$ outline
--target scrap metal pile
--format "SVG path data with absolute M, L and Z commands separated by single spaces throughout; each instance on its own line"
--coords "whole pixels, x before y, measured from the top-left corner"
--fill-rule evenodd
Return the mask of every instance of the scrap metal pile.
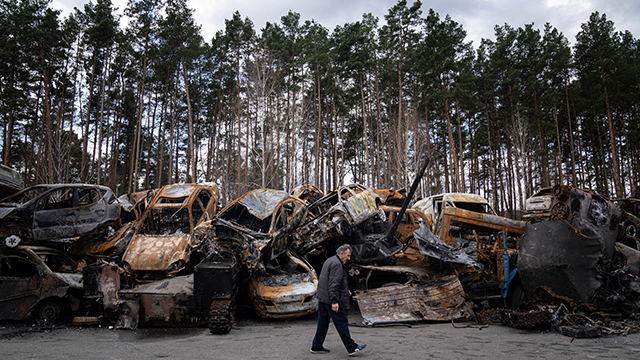
M 566 186 L 556 186 L 542 191 L 527 200 L 527 211 L 524 216 L 529 222 L 526 233 L 520 240 L 517 266 L 526 296 L 535 300 L 524 303 L 512 310 L 492 310 L 477 314 L 480 321 L 497 321 L 518 328 L 530 329 L 534 328 L 555 329 L 566 335 L 574 337 L 593 337 L 605 333 L 622 334 L 639 331 L 639 325 L 619 320 L 626 319 L 637 320 L 640 313 L 640 240 L 637 236 L 639 202 L 635 199 L 622 199 L 621 206 L 595 193 Z
M 345 242 L 353 247 L 352 260 L 348 265 L 349 283 L 368 326 L 393 322 L 474 318 L 474 309 L 506 305 L 514 308 L 535 295 L 534 290 L 542 285 L 572 300 L 592 304 L 600 311 L 625 317 L 638 314 L 639 204 L 635 199 L 623 199 L 623 208 L 596 194 L 567 187 L 551 188 L 527 200 L 526 222 L 500 217 L 482 197 L 471 194 L 441 194 L 424 199 L 407 208 L 427 162 L 407 195 L 392 189 L 375 189 L 357 184 L 343 186 L 326 194 L 309 184 L 288 192 L 263 188 L 250 191 L 219 209 L 219 191 L 215 184 L 174 184 L 117 198 L 107 187 L 84 184 L 41 185 L 24 190 L 0 202 L 0 320 L 21 320 L 32 316 L 53 323 L 74 314 L 76 324 L 106 323 L 130 329 L 140 326 L 208 326 L 212 333 L 228 333 L 233 326 L 239 301 L 249 303 L 262 318 L 289 319 L 312 314 L 317 310 L 317 270 Z M 512 324 L 536 323 L 535 316 L 557 323 L 540 309 L 538 315 L 524 316 L 509 311 Z M 563 317 L 573 311 L 565 303 Z

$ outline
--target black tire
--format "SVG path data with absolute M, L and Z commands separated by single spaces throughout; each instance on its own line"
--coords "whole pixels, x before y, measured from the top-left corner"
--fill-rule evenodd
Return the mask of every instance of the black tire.
M 65 308 L 64 304 L 60 301 L 56 300 L 45 300 L 40 306 L 38 312 L 38 317 L 42 320 L 49 323 L 54 323 L 62 320 L 65 316 Z
M 518 306 L 522 303 L 526 302 L 527 300 L 523 285 L 519 282 L 514 285 L 514 286 L 511 292 L 511 294 L 508 300 L 509 306 L 512 309 L 517 309 Z

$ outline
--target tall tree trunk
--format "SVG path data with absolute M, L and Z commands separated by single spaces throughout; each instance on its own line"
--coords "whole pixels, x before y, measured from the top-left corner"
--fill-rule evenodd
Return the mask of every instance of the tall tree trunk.
M 112 43 L 110 42 L 107 48 L 107 55 L 103 73 L 101 88 L 101 100 L 99 116 L 98 123 L 98 143 L 94 145 L 94 152 L 97 144 L 97 151 L 96 183 L 101 184 L 102 149 L 103 135 L 103 121 L 104 111 L 106 80 L 109 74 L 110 65 L 111 49 Z M 94 164 L 96 161 L 94 157 Z
M 573 124 L 571 115 L 569 97 L 567 80 L 568 79 L 564 78 L 564 82 L 565 94 L 567 109 L 567 117 L 568 121 L 570 142 L 571 160 L 571 168 L 572 186 L 578 187 L 576 172 L 575 147 L 573 135 Z
M 86 183 L 88 175 L 88 161 L 87 156 L 89 131 L 89 127 L 91 111 L 91 107 L 93 91 L 96 69 L 97 65 L 96 61 L 97 55 L 97 50 L 98 49 L 94 50 L 93 59 L 92 73 L 90 83 L 87 104 L 86 122 L 83 135 L 83 147 L 81 165 L 81 182 Z
M 184 56 L 182 56 L 181 60 L 183 71 L 183 76 L 185 87 L 186 98 L 187 106 L 188 128 L 188 135 L 187 166 L 186 182 L 197 182 L 196 165 L 194 159 L 194 145 L 193 141 L 194 137 L 193 125 L 193 121 L 190 97 L 189 84 L 189 80 L 187 76 L 187 71 Z M 191 170 L 191 174 L 189 176 L 189 170 Z M 181 42 L 181 47 L 183 48 Z
M 605 95 L 606 110 L 607 114 L 609 130 L 609 136 L 611 148 L 611 155 L 613 172 L 614 182 L 616 193 L 617 198 L 624 198 L 624 189 L 622 185 L 620 173 L 619 161 L 617 148 L 616 141 L 614 121 L 611 110 L 611 107 L 609 99 L 608 88 L 605 82 L 605 78 L 603 69 L 601 67 L 600 73 L 603 84 Z M 602 59 L 600 56 L 600 62 Z

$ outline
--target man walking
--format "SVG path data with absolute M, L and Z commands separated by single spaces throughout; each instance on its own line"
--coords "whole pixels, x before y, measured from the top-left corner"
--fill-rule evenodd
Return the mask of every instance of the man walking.
M 319 301 L 318 310 L 318 323 L 316 333 L 310 351 L 318 354 L 323 353 L 327 353 L 331 350 L 322 347 L 328 330 L 330 318 L 332 320 L 350 357 L 365 349 L 365 344 L 359 345 L 351 338 L 348 326 L 348 320 L 344 311 L 349 308 L 350 291 L 348 289 L 347 279 L 344 264 L 350 259 L 352 250 L 350 245 L 344 244 L 339 247 L 336 251 L 336 255 L 330 258 L 324 263 L 319 277 L 317 295 Z

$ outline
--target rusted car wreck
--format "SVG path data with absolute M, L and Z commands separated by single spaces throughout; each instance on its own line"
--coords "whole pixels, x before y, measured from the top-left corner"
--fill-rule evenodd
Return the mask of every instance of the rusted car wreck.
M 76 271 L 76 263 L 63 253 L 54 249 L 38 246 L 19 245 L 13 248 L 3 250 L 0 254 L 0 320 L 22 320 L 32 316 L 48 322 L 55 322 L 63 319 L 68 314 L 79 310 L 83 296 L 82 273 Z
M 140 220 L 133 236 L 122 258 L 124 268 L 128 271 L 134 272 L 139 279 L 158 279 L 168 276 L 176 275 L 188 267 L 192 267 L 200 261 L 190 258 L 194 252 L 200 245 L 201 236 L 195 229 L 198 224 L 211 219 L 216 213 L 219 194 L 216 184 L 174 184 L 165 186 L 156 194 Z
M 304 258 L 289 250 L 292 241 L 291 232 L 298 227 L 306 210 L 306 204 L 301 200 L 282 191 L 266 189 L 259 189 L 248 192 L 228 205 L 210 223 L 207 239 L 209 251 L 208 258 L 236 258 L 245 268 L 248 275 L 249 296 L 258 315 L 267 318 L 292 318 L 309 314 L 317 310 L 316 288 L 317 278 L 315 271 Z

